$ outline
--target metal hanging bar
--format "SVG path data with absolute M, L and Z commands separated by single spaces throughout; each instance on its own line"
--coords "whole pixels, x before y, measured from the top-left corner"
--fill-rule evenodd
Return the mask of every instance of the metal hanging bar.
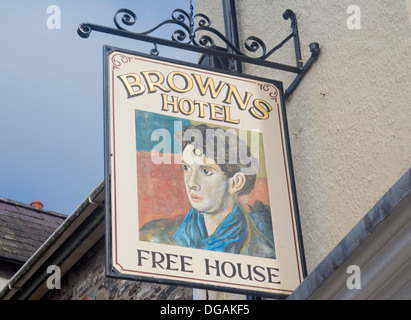
M 311 56 L 307 62 L 303 67 L 300 72 L 293 81 L 290 85 L 285 91 L 284 98 L 288 99 L 290 95 L 291 95 L 305 75 L 312 65 L 317 58 L 320 53 L 319 43 L 311 43 L 310 46 Z
M 171 18 L 162 22 L 153 28 L 146 31 L 137 33 L 127 30 L 136 23 L 137 17 L 135 13 L 128 9 L 121 9 L 116 12 L 114 19 L 115 28 L 108 27 L 89 23 L 81 23 L 77 31 L 80 36 L 87 39 L 92 31 L 100 32 L 132 39 L 151 43 L 157 45 L 163 45 L 179 49 L 191 51 L 234 61 L 238 64 L 241 62 L 280 70 L 294 73 L 300 75 L 309 69 L 302 66 L 297 26 L 295 15 L 291 10 L 287 10 L 283 15 L 283 19 L 290 19 L 293 32 L 271 50 L 267 52 L 266 45 L 260 38 L 253 36 L 248 37 L 244 44 L 244 52 L 240 50 L 237 43 L 231 41 L 217 30 L 211 27 L 210 19 L 204 14 L 193 14 L 193 7 L 191 4 L 189 13 L 181 9 L 177 9 L 173 11 Z M 296 67 L 267 60 L 273 53 L 284 45 L 290 38 L 294 38 L 297 63 Z M 150 34 L 165 25 L 174 25 L 179 28 L 171 34 L 171 40 L 151 36 Z M 216 46 L 213 37 L 217 38 L 226 44 L 226 48 Z M 246 54 L 250 53 L 253 55 L 258 51 L 262 52 L 259 56 L 253 57 Z M 315 60 L 319 52 L 319 48 L 316 54 L 311 56 Z M 151 52 L 158 53 L 156 48 Z M 233 7 L 226 9 L 233 11 Z M 203 35 L 198 35 L 200 31 Z
M 238 32 L 237 17 L 235 4 L 235 0 L 222 0 L 223 12 L 226 38 L 236 47 L 239 48 L 240 44 Z M 240 62 L 230 59 L 229 62 L 229 70 L 240 73 L 242 73 L 242 67 Z M 232 53 L 232 49 L 228 48 L 227 51 Z
M 287 20 L 288 19 L 292 20 L 291 21 L 291 25 L 292 31 L 293 31 L 292 36 L 294 39 L 294 46 L 295 50 L 296 60 L 297 67 L 302 68 L 303 64 L 303 59 L 302 61 L 301 53 L 299 37 L 297 21 L 295 13 L 292 10 L 288 9 L 283 13 L 283 18 Z

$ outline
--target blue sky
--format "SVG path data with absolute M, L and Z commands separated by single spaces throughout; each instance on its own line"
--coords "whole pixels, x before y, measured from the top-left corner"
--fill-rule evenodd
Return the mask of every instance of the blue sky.
M 77 36 L 77 28 L 80 23 L 87 22 L 114 27 L 113 16 L 119 8 L 128 8 L 137 14 L 137 22 L 130 30 L 142 32 L 171 17 L 172 10 L 179 8 L 189 11 L 190 0 L 137 0 L 133 1 L 83 0 L 46 1 L 14 0 L 1 0 L 0 5 L 0 98 L 0 197 L 29 204 L 33 199 L 42 201 L 45 209 L 69 215 L 104 178 L 102 47 L 108 45 L 148 53 L 153 45 L 94 32 L 86 40 Z M 46 10 L 51 4 L 60 7 L 61 29 L 47 29 L 47 20 L 50 16 Z M 196 54 L 159 47 L 160 55 L 192 62 L 196 60 Z M 169 38 L 174 28 L 163 28 L 154 36 Z

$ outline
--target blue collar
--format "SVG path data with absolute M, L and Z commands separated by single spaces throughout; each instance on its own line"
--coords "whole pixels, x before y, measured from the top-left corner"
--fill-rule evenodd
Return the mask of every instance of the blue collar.
M 192 208 L 190 209 L 181 225 L 172 236 L 172 237 L 177 244 L 184 247 L 196 248 L 224 252 L 227 246 L 231 244 L 242 240 L 245 236 L 247 223 L 244 215 L 237 204 L 236 204 L 231 213 L 227 215 L 217 228 L 212 235 L 208 236 L 204 221 L 204 216 Z

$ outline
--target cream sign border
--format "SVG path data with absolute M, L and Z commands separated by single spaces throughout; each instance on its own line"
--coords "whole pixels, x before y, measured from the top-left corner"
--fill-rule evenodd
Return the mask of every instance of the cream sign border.
M 292 166 L 282 84 L 281 82 L 250 76 L 229 73 L 179 61 L 155 57 L 117 48 L 105 46 L 103 50 L 104 68 L 105 173 L 106 250 L 106 276 L 117 278 L 146 281 L 239 293 L 282 298 L 288 296 L 302 281 L 306 275 L 306 271 Z M 224 126 L 238 126 L 250 130 L 263 123 L 258 129 L 263 133 L 270 196 L 275 242 L 277 259 L 271 259 L 221 252 L 197 249 L 140 241 L 138 235 L 137 177 L 135 143 L 135 109 L 182 118 L 186 115 L 161 112 L 160 101 L 160 93 L 144 94 L 137 98 L 130 99 L 119 76 L 149 70 L 160 70 L 165 74 L 178 70 L 187 74 L 197 74 L 215 79 L 216 83 L 223 81 L 234 84 L 240 88 L 245 88 L 263 101 L 270 101 L 273 108 L 267 121 L 251 117 L 248 111 L 230 113 L 230 119 L 238 120 L 239 124 L 223 123 Z M 157 252 L 168 260 L 174 267 L 169 269 L 155 268 L 148 261 L 153 253 Z M 254 281 L 238 278 L 238 271 L 229 268 L 251 268 L 247 271 L 254 272 Z M 278 131 L 273 145 L 268 133 L 272 129 Z M 224 262 L 227 269 L 225 278 L 220 272 Z M 203 118 L 201 122 L 212 123 L 212 119 Z M 180 97 L 187 97 L 191 92 L 181 93 Z M 230 108 L 234 110 L 235 102 L 231 101 Z M 193 120 L 200 120 L 192 115 L 187 115 Z M 274 180 L 281 180 L 282 185 L 277 185 Z M 194 101 L 199 96 L 189 97 Z M 138 267 L 137 260 L 143 265 Z

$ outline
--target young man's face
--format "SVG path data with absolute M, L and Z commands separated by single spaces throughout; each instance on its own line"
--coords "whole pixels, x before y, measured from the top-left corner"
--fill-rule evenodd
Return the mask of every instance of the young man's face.
M 182 161 L 187 194 L 192 207 L 201 213 L 215 214 L 220 212 L 224 209 L 228 199 L 231 195 L 228 186 L 228 180 L 221 169 L 220 166 L 215 163 L 215 161 L 207 158 L 203 154 L 199 155 L 196 154 L 192 145 L 188 144 L 183 152 L 183 157 Z

